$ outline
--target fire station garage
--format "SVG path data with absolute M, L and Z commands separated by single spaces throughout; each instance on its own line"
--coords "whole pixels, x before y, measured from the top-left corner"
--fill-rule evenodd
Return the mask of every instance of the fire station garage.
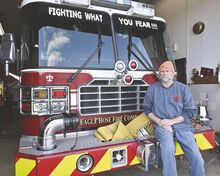
M 220 47 L 220 23 L 219 0 L 114 0 L 9 0 L 0 2 L 0 175 L 9 176 L 139 176 L 220 176 Z

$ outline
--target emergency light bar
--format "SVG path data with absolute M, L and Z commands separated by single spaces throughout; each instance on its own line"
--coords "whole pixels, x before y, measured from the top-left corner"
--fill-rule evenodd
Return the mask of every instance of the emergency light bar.
M 132 6 L 130 10 L 129 11 L 133 14 L 142 15 L 140 16 L 154 17 L 155 15 L 155 10 L 154 10 L 152 5 L 149 5 L 144 3 L 136 2 L 132 1 Z
M 100 6 L 108 8 L 111 8 L 121 10 L 127 10 L 131 8 L 131 1 L 129 0 L 91 0 L 91 5 Z
M 131 1 L 129 0 L 60 0 L 61 3 L 74 4 L 74 5 L 85 6 L 93 5 L 98 6 L 109 8 L 111 8 L 121 10 L 127 10 L 131 8 Z
M 85 6 L 89 6 L 90 4 L 90 0 L 61 0 L 62 3 L 75 4 L 76 5 Z
M 21 4 L 21 8 L 27 4 L 33 2 L 40 2 L 38 1 L 44 2 L 48 2 L 58 4 L 66 4 L 78 6 L 83 6 L 89 8 L 93 8 L 93 6 L 97 6 L 112 9 L 114 9 L 126 11 L 131 15 L 134 14 L 147 17 L 154 17 L 155 15 L 155 11 L 153 7 L 153 5 L 146 4 L 146 3 L 137 2 L 130 0 L 23 0 Z M 0 34 L 1 36 L 1 32 Z

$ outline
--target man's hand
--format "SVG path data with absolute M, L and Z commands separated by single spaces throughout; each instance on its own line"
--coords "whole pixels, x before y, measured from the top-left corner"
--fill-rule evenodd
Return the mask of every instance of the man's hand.
M 173 130 L 171 126 L 165 126 L 167 127 L 162 127 L 165 129 L 171 132 L 173 132 Z
M 171 126 L 175 124 L 175 121 L 172 119 L 164 119 L 160 120 L 160 121 L 158 125 L 162 127 Z
M 149 115 L 148 113 L 148 117 L 153 121 L 159 125 L 161 127 L 162 127 L 167 130 L 172 132 L 173 131 L 172 129 L 172 125 L 183 122 L 184 120 L 185 119 L 181 116 L 176 117 L 171 119 L 161 119 L 153 114 L 154 113 L 150 113 Z
M 159 120 L 158 123 L 159 126 L 171 132 L 174 131 L 172 129 L 172 125 L 176 123 L 175 122 L 173 119 L 161 119 L 163 120 Z

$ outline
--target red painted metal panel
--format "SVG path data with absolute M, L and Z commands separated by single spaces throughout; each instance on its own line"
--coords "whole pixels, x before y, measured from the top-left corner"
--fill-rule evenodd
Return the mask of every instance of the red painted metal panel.
M 22 128 L 21 126 L 22 130 L 22 134 L 25 135 L 35 135 L 33 136 L 39 135 L 40 129 L 43 125 L 44 121 L 49 117 L 45 116 L 24 116 L 26 117 L 22 117 L 22 123 L 21 121 Z
M 133 160 L 136 155 L 137 147 L 138 147 L 138 143 L 136 142 L 132 143 L 132 144 L 128 146 L 128 153 L 129 151 L 128 156 L 128 167 L 129 165 Z
M 34 176 L 33 174 L 37 173 L 38 176 L 47 176 L 51 174 L 66 156 L 67 156 L 86 153 L 91 155 L 94 160 L 94 164 L 92 168 L 87 172 L 81 173 L 77 168 L 70 174 L 73 176 L 82 176 L 89 175 L 100 161 L 105 154 L 109 149 L 116 149 L 122 147 L 126 147 L 127 145 L 127 154 L 128 160 L 127 165 L 118 167 L 119 168 L 111 168 L 113 169 L 103 171 L 103 172 L 112 170 L 116 170 L 130 167 L 130 164 L 136 155 L 136 150 L 138 145 L 136 141 L 131 141 L 133 142 L 128 142 L 117 144 L 110 144 L 112 145 L 98 147 L 81 150 L 75 151 L 71 151 L 60 153 L 53 154 L 42 156 L 36 157 L 38 156 L 24 155 L 20 153 L 17 153 L 17 157 L 28 158 L 26 159 L 31 159 L 35 158 L 37 164 L 36 166 L 30 174 L 32 174 L 29 176 Z M 71 165 L 75 165 L 77 163 L 70 163 Z M 65 173 L 65 170 L 62 171 Z M 111 158 L 108 159 L 111 160 Z
M 215 131 L 213 130 L 206 130 L 208 131 L 204 131 L 203 133 L 206 138 L 213 147 L 214 149 L 216 147 L 215 138 Z
M 53 72 L 22 72 L 21 80 L 21 84 L 25 86 L 44 85 L 69 85 L 72 89 L 76 89 L 78 85 L 85 85 L 92 81 L 93 79 L 91 75 L 87 73 L 80 73 L 73 82 L 68 82 L 73 73 Z M 50 76 L 50 80 L 48 82 L 48 76 Z
M 52 172 L 62 160 L 64 156 L 58 156 L 54 155 L 56 156 L 50 156 L 42 158 L 39 158 L 37 161 L 38 164 L 36 165 L 38 165 L 37 170 L 39 176 L 43 175 L 42 176 L 46 175 L 44 176 L 49 176 Z
M 37 176 L 37 168 L 36 167 L 27 175 L 30 176 Z
M 143 76 L 142 79 L 143 80 L 148 84 L 150 85 L 151 84 L 156 83 L 154 82 L 158 81 L 157 77 L 153 74 L 147 74 Z

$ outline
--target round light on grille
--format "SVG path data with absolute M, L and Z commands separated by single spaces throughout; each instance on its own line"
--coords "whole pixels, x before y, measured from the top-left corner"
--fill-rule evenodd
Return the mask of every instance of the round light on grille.
M 124 75 L 123 78 L 123 82 L 127 85 L 131 85 L 133 82 L 133 76 L 130 74 L 128 73 Z
M 121 61 L 117 61 L 115 64 L 115 70 L 120 73 L 124 72 L 125 68 L 126 68 L 124 62 Z
M 90 170 L 92 168 L 93 164 L 93 159 L 91 155 L 86 154 L 81 156 L 80 156 L 78 160 L 77 161 L 77 166 L 78 170 L 82 172 L 86 172 Z
M 130 70 L 132 70 L 133 71 L 137 69 L 138 67 L 138 62 L 135 60 L 130 60 L 129 65 L 128 63 Z

